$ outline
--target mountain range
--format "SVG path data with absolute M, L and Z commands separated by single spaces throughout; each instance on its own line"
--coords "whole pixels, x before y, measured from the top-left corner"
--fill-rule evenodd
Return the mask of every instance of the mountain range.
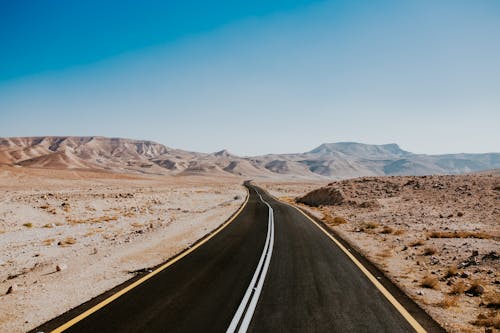
M 242 157 L 234 155 L 225 150 L 209 154 L 194 152 L 171 148 L 152 141 L 99 137 L 22 137 L 0 138 L 0 164 L 27 168 L 78 169 L 115 172 L 166 175 L 231 175 L 252 178 L 311 179 L 338 179 L 362 176 L 397 175 L 453 174 L 473 172 L 500 168 L 500 153 L 428 155 L 416 154 L 403 150 L 396 144 L 373 145 L 351 142 L 325 143 L 310 151 L 296 154 L 272 154 L 248 157 Z

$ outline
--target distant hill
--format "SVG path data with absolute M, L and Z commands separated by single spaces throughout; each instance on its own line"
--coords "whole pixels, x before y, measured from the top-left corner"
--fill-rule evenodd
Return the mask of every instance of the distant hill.
M 187 176 L 192 175 L 230 175 L 251 178 L 316 179 L 337 179 L 363 176 L 396 175 L 455 174 L 481 171 L 500 168 L 500 153 L 430 155 L 416 154 L 403 150 L 396 144 L 374 145 L 351 142 L 325 143 L 308 152 L 293 154 L 273 154 L 250 157 L 240 157 L 223 150 L 211 154 L 192 152 L 171 148 L 152 141 L 99 137 L 18 137 L 16 138 L 0 138 L 0 164 L 14 165 L 29 168 L 104 170 L 113 172 Z

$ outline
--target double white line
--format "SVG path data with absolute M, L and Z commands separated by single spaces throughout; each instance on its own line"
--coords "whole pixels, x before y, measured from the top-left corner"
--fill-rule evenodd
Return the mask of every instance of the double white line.
M 256 191 L 259 196 L 261 201 L 267 205 L 269 209 L 268 226 L 266 241 L 261 257 L 252 279 L 240 304 L 233 318 L 229 327 L 226 332 L 231 333 L 237 332 L 242 333 L 246 332 L 253 316 L 263 285 L 267 272 L 272 254 L 274 242 L 274 216 L 272 207 L 265 201 L 257 190 Z

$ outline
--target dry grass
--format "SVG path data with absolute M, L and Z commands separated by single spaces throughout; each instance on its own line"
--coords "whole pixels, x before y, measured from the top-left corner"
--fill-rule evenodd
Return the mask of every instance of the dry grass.
M 496 311 L 489 311 L 491 312 L 481 313 L 479 314 L 476 320 L 472 322 L 473 325 L 483 327 L 492 327 L 496 329 L 500 329 L 500 312 Z
M 446 278 L 452 277 L 457 275 L 458 273 L 458 269 L 456 265 L 452 265 L 448 267 L 445 277 Z
M 489 239 L 493 238 L 493 236 L 484 232 L 459 231 L 433 231 L 428 233 L 428 237 L 433 238 L 468 238 L 485 239 Z
M 67 217 L 66 220 L 68 223 L 73 224 L 92 223 L 98 223 L 114 221 L 118 220 L 118 216 L 112 216 L 104 215 L 104 216 L 85 219 L 74 219 Z
M 423 240 L 419 239 L 420 240 L 415 240 L 409 243 L 408 246 L 411 247 L 415 247 L 424 245 L 425 242 Z
M 466 284 L 460 280 L 452 285 L 452 287 L 449 293 L 451 295 L 458 295 L 464 293 L 467 288 Z
M 325 223 L 331 226 L 338 226 L 338 225 L 347 223 L 347 220 L 342 217 L 338 216 L 333 217 L 326 209 L 321 209 L 321 212 L 323 216 L 322 219 Z
M 424 276 L 420 283 L 420 286 L 425 288 L 436 289 L 438 285 L 438 280 L 435 276 L 429 275 L 425 275 L 427 276 Z
M 51 238 L 49 239 L 47 239 L 42 242 L 42 244 L 48 246 L 52 245 L 55 240 L 56 239 Z
M 370 222 L 366 222 L 361 225 L 366 229 L 374 229 L 378 227 L 379 227 L 379 223 L 372 221 L 368 221 Z
M 485 306 L 489 308 L 493 308 L 498 310 L 500 307 L 500 292 L 498 291 L 491 291 L 484 294 L 482 301 Z
M 393 228 L 389 226 L 385 226 L 380 233 L 385 234 L 390 234 L 394 233 L 394 229 Z
M 454 307 L 458 305 L 459 296 L 455 296 L 445 295 L 442 300 L 435 304 L 437 306 L 441 308 L 445 308 Z
M 427 256 L 435 254 L 437 250 L 433 247 L 426 247 L 425 249 L 424 247 L 423 254 L 425 256 Z
M 388 258 L 392 256 L 392 251 L 390 249 L 386 249 L 382 251 L 377 254 L 378 257 L 383 258 Z
M 68 237 L 63 240 L 58 242 L 58 245 L 61 246 L 68 246 L 72 245 L 76 243 L 76 239 L 75 238 L 70 236 L 71 237 Z

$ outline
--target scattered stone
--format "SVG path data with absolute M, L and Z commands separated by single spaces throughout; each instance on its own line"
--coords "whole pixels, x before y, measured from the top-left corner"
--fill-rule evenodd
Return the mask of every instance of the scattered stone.
M 484 261 L 490 260 L 492 261 L 496 261 L 500 259 L 500 255 L 499 255 L 494 251 L 484 254 L 481 260 Z
M 15 292 L 19 289 L 18 288 L 17 284 L 13 284 L 10 286 L 9 287 L 6 293 L 6 294 L 10 294 Z
M 56 271 L 62 271 L 67 269 L 67 265 L 63 263 L 59 264 L 56 267 Z

